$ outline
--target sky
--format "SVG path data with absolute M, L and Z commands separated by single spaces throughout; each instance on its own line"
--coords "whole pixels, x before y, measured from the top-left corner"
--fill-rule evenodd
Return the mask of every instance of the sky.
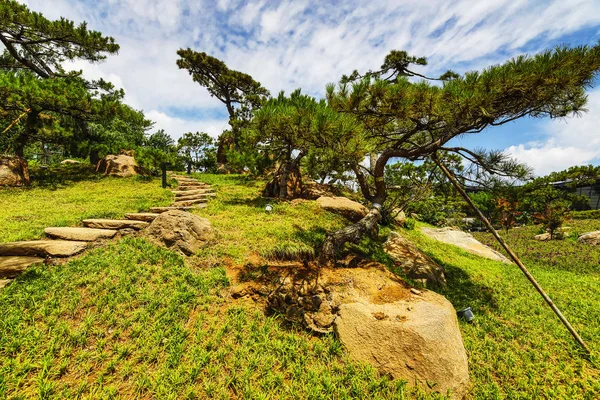
M 215 136 L 228 127 L 225 107 L 176 66 L 177 49 L 190 47 L 221 59 L 231 68 L 250 74 L 274 95 L 283 90 L 288 93 L 297 88 L 316 97 L 323 97 L 325 85 L 355 70 L 378 69 L 389 50 L 407 50 L 411 55 L 428 57 L 428 65 L 414 69 L 431 76 L 450 69 L 462 73 L 503 62 L 517 55 L 537 52 L 562 44 L 572 45 L 595 44 L 600 37 L 600 0 L 484 0 L 395 0 L 295 1 L 199 0 L 20 0 L 31 8 L 53 19 L 63 16 L 76 22 L 87 21 L 90 28 L 114 37 L 121 48 L 119 53 L 98 64 L 74 63 L 73 68 L 83 70 L 86 77 L 95 79 L 101 77 L 126 90 L 126 103 L 144 111 L 147 117 L 156 122 L 155 129 L 163 129 L 175 139 L 190 131 L 203 131 Z M 582 164 L 600 164 L 600 85 L 589 90 L 588 113 L 577 117 L 556 120 L 544 119 L 524 119 L 457 140 L 464 146 L 504 150 L 533 167 L 536 174 L 541 175 Z

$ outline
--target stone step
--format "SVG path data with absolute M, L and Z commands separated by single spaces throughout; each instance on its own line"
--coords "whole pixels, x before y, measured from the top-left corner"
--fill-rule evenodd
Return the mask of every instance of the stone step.
M 43 263 L 45 259 L 40 257 L 22 256 L 0 256 L 0 278 L 11 278 L 15 277 L 25 270 L 31 265 L 39 263 Z
M 12 279 L 0 279 L 0 289 L 4 288 L 6 286 L 11 282 L 12 282 Z
M 173 210 L 190 211 L 188 210 L 206 208 L 207 204 L 198 204 L 194 206 L 179 206 L 157 207 L 153 207 L 152 206 L 151 211 L 157 213 L 161 213 Z
M 200 183 L 181 183 L 177 186 L 180 188 L 187 188 L 188 190 L 199 189 L 208 188 L 212 186 L 206 184 Z M 193 188 L 191 189 L 188 188 Z
M 117 230 L 107 229 L 83 228 L 80 227 L 47 227 L 44 231 L 47 236 L 66 240 L 85 241 L 94 241 L 105 238 L 112 238 L 117 234 Z
M 139 230 L 146 227 L 150 224 L 144 221 L 132 220 L 100 219 L 87 219 L 82 221 L 86 227 L 102 229 L 125 229 L 129 228 Z
M 214 197 L 217 195 L 214 193 L 199 193 L 201 194 L 185 195 L 176 195 L 175 198 L 176 201 L 184 201 L 188 200 L 205 199 L 210 197 Z
M 214 189 L 197 189 L 195 190 L 173 190 L 172 193 L 176 196 L 181 195 L 185 195 L 185 196 L 197 194 L 210 193 L 214 193 Z
M 6 243 L 0 244 L 0 256 L 20 256 L 63 257 L 68 257 L 81 252 L 87 247 L 87 242 L 78 241 L 56 240 L 38 240 L 36 241 L 27 241 Z
M 206 203 L 208 200 L 205 198 L 200 198 L 202 199 L 189 200 L 181 201 L 177 201 L 172 203 L 171 206 L 175 207 L 184 206 L 190 206 L 201 203 Z
M 211 190 L 211 187 L 207 186 L 178 186 L 175 191 L 190 191 L 207 190 Z
M 124 215 L 126 218 L 132 220 L 137 220 L 142 221 L 151 222 L 160 214 L 156 213 L 132 213 Z

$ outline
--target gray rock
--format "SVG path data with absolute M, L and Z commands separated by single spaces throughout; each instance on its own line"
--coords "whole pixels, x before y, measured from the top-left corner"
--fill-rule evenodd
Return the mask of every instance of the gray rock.
M 52 240 L 38 240 L 36 241 L 27 241 L 6 243 L 0 244 L 0 256 L 30 256 L 53 257 L 68 257 L 81 252 L 87 247 L 87 243 L 80 241 Z
M 145 228 L 150 224 L 148 222 L 133 220 L 99 219 L 87 219 L 82 221 L 85 226 L 90 228 L 105 229 L 114 229 L 116 230 L 128 228 L 139 230 Z
M 191 255 L 204 246 L 215 237 L 209 220 L 184 211 L 172 210 L 161 214 L 156 218 L 144 232 L 144 236 L 155 243 L 180 252 L 186 255 Z
M 107 229 L 84 228 L 76 227 L 47 227 L 44 231 L 47 236 L 66 240 L 85 241 L 94 241 L 107 238 L 112 238 L 117 234 L 117 230 Z

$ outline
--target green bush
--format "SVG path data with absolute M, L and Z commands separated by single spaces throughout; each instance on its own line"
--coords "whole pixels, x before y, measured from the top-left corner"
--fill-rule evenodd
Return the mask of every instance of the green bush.
M 586 210 L 584 211 L 574 211 L 570 213 L 571 217 L 574 219 L 600 219 L 600 210 Z

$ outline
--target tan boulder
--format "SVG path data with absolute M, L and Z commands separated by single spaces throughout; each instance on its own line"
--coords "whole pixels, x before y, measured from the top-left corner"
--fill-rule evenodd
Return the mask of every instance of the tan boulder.
M 72 165 L 81 164 L 81 162 L 76 160 L 68 159 L 66 159 L 62 161 L 61 160 L 60 164 L 65 165 Z
M 0 159 L 0 186 L 18 186 L 27 185 L 30 183 L 30 179 L 28 169 L 28 164 L 25 159 L 15 156 L 2 156 Z
M 96 172 L 106 175 L 125 177 L 142 174 L 143 170 L 138 165 L 133 156 L 129 155 L 122 154 L 118 155 L 108 155 L 99 161 L 96 167 Z
M 444 274 L 444 269 L 429 257 L 423 253 L 412 243 L 396 232 L 392 231 L 384 245 L 385 252 L 394 260 L 394 264 L 402 270 L 407 277 L 420 282 L 429 286 L 443 286 L 446 282 Z
M 588 232 L 583 234 L 579 236 L 578 241 L 580 243 L 582 243 L 592 245 L 599 245 L 600 243 L 600 231 L 591 231 L 593 232 Z
M 125 219 L 126 220 L 105 219 L 86 219 L 82 221 L 83 225 L 89 228 L 117 230 L 122 229 L 134 229 L 139 230 L 145 228 L 150 224 L 148 222 L 136 220 L 131 220 Z
M 117 234 L 117 230 L 107 229 L 84 228 L 78 227 L 47 227 L 44 231 L 47 236 L 68 240 L 91 241 L 95 241 L 100 239 L 111 238 Z
M 79 253 L 87 248 L 87 243 L 80 241 L 52 240 L 36 240 L 34 241 L 28 241 L 4 243 L 0 244 L 0 256 L 20 256 L 63 257 L 69 257 Z
M 0 278 L 12 278 L 18 275 L 25 270 L 31 265 L 44 262 L 44 258 L 27 256 L 0 256 Z
M 163 213 L 156 217 L 149 227 L 144 231 L 144 235 L 151 241 L 162 246 L 178 251 L 186 255 L 191 255 L 204 246 L 215 237 L 209 220 L 187 212 L 178 210 L 171 210 Z
M 444 393 L 451 389 L 453 398 L 462 398 L 469 385 L 467 357 L 463 344 L 454 307 L 442 296 L 427 290 L 413 289 L 379 263 L 363 261 L 353 268 L 328 268 L 312 269 L 295 266 L 291 269 L 276 267 L 269 269 L 269 282 L 257 282 L 255 288 L 244 286 L 241 291 L 235 291 L 238 297 L 260 291 L 263 284 L 273 285 L 268 290 L 267 310 L 279 313 L 285 320 L 301 324 L 315 332 L 323 333 L 335 330 L 352 359 L 372 364 L 385 374 L 413 383 L 418 382 L 424 389 Z
M 367 215 L 368 209 L 360 203 L 353 201 L 345 197 L 329 197 L 323 196 L 316 200 L 317 204 L 323 209 L 335 213 L 342 215 L 350 220 L 355 222 L 361 219 Z
M 0 279 L 0 289 L 4 288 L 6 286 L 12 282 L 12 279 Z
M 550 233 L 546 232 L 546 233 L 539 234 L 535 236 L 534 237 L 535 240 L 542 241 L 547 241 L 551 240 L 551 238 Z
M 447 227 L 445 228 L 428 228 L 424 227 L 420 229 L 425 235 L 441 242 L 457 246 L 470 253 L 478 256 L 501 262 L 510 263 L 510 262 L 505 256 L 480 242 L 474 238 L 471 234 L 455 229 Z
M 468 390 L 469 381 L 467 355 L 462 341 L 455 310 L 445 298 L 433 292 L 423 292 L 418 300 L 402 301 L 390 304 L 379 304 L 355 302 L 341 305 L 335 323 L 335 330 L 340 340 L 348 351 L 351 359 L 372 364 L 381 372 L 397 379 L 406 379 L 409 383 L 417 382 L 426 390 L 443 394 L 451 393 L 450 397 L 454 399 L 462 399 Z
M 393 220 L 395 225 L 400 226 L 404 226 L 406 222 L 406 215 L 404 211 L 397 209 L 393 209 L 392 212 Z

